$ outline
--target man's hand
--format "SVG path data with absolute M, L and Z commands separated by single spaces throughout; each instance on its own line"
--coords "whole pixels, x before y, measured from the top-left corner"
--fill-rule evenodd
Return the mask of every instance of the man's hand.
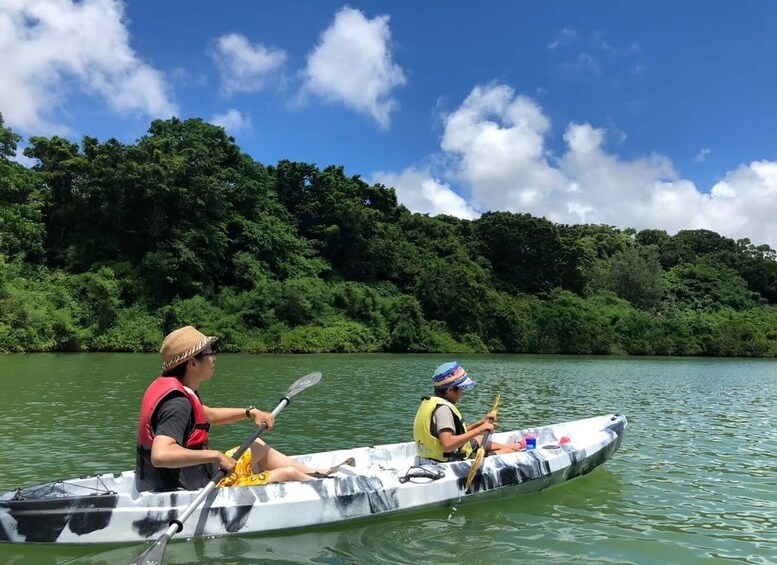
M 478 429 L 478 434 L 489 432 L 493 433 L 495 426 L 495 424 L 491 422 L 487 421 L 484 421 Z
M 261 425 L 262 423 L 266 424 L 268 431 L 272 429 L 274 425 L 274 417 L 272 413 L 264 412 L 255 408 L 251 410 L 251 414 L 257 427 Z
M 236 460 L 228 456 L 221 452 L 217 452 L 217 456 L 218 458 L 217 463 L 220 469 L 224 471 L 227 476 L 231 474 L 234 470 L 237 464 Z

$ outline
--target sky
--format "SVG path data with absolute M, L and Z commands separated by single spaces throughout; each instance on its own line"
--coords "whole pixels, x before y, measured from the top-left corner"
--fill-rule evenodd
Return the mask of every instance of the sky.
M 132 143 L 145 135 L 153 118 L 200 118 L 224 127 L 246 154 L 268 166 L 282 159 L 343 167 L 347 175 L 396 188 L 398 200 L 414 212 L 474 218 L 489 210 L 527 213 L 565 224 L 591 223 L 638 229 L 708 229 L 728 237 L 777 246 L 777 3 L 771 0 L 711 1 L 505 1 L 353 2 L 311 1 L 113 0 L 0 0 L 0 108 L 6 124 L 24 137 L 60 135 L 79 143 L 83 135 Z M 29 166 L 35 163 L 19 154 L 16 159 Z

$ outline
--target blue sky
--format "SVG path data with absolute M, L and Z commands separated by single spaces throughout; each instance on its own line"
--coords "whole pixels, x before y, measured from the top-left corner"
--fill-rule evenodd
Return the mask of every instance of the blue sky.
M 199 117 L 224 126 L 245 152 L 266 165 L 285 159 L 344 166 L 347 173 L 395 187 L 400 201 L 414 211 L 473 218 L 488 210 L 527 212 L 563 223 L 603 223 L 623 228 L 710 229 L 727 236 L 777 245 L 777 1 L 531 2 L 310 2 L 213 1 L 0 0 L 0 109 L 8 125 L 24 136 L 60 134 L 78 142 L 83 134 L 132 143 L 145 133 L 152 118 Z

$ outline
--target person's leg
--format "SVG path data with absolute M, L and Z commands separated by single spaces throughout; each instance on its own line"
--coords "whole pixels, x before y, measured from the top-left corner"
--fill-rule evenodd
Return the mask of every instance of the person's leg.
M 498 454 L 506 454 L 518 451 L 521 447 L 520 443 L 504 444 L 490 440 L 489 439 L 488 445 L 484 447 L 491 453 Z M 478 437 L 479 445 L 482 441 L 482 436 Z
M 278 469 L 291 467 L 307 474 L 313 473 L 326 474 L 330 470 L 313 468 L 300 463 L 271 447 L 260 439 L 257 438 L 251 445 L 251 454 L 252 460 L 255 470 L 260 471 L 272 471 Z M 285 479 L 288 480 L 302 480 L 300 479 Z
M 308 481 L 313 479 L 312 476 L 292 466 L 287 466 L 274 469 L 269 472 L 271 482 L 304 481 Z

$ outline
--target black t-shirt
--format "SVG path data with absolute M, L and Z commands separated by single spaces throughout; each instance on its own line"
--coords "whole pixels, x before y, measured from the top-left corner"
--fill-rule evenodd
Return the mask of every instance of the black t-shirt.
M 164 435 L 172 438 L 180 445 L 184 445 L 186 441 L 194 430 L 195 423 L 193 407 L 188 398 L 182 393 L 175 391 L 168 395 L 160 402 L 151 418 L 151 424 L 153 435 Z M 138 489 L 142 491 L 148 490 L 159 491 L 180 488 L 188 490 L 196 490 L 206 485 L 218 470 L 216 464 L 207 464 L 185 467 L 179 469 L 153 468 L 149 469 L 150 464 L 150 452 L 144 462 L 145 472 L 143 478 L 138 478 Z

